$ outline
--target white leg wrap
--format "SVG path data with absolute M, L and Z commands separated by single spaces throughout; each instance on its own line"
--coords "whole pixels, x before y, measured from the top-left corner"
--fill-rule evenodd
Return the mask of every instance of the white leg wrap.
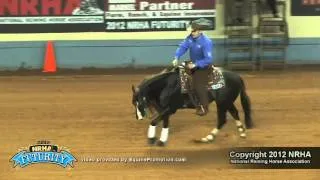
M 213 135 L 217 135 L 219 131 L 217 128 L 214 128 L 211 132 Z
M 246 137 L 246 133 L 242 132 L 241 134 L 240 132 L 240 137 Z
M 234 122 L 236 122 L 236 126 L 239 126 L 237 127 L 241 126 L 242 126 L 242 125 L 241 121 L 237 120 Z
M 148 138 L 154 138 L 156 134 L 156 126 L 149 125 L 148 132 Z
M 160 141 L 165 142 L 168 140 L 169 130 L 169 128 L 162 128 L 161 134 Z
M 143 120 L 143 118 L 142 113 L 138 110 L 140 109 L 136 108 L 136 112 L 138 119 L 139 120 Z
M 218 134 L 219 130 L 216 128 L 215 128 L 210 132 L 212 133 L 206 136 L 207 137 L 201 138 L 202 143 L 203 142 L 206 142 L 213 141 L 216 135 Z
M 207 142 L 215 140 L 214 139 L 214 137 L 211 133 L 209 136 L 208 134 L 205 138 L 201 138 L 202 143 L 203 142 Z

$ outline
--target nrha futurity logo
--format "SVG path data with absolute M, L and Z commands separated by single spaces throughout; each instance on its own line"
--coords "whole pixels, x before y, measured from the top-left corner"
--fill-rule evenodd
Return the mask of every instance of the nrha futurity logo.
M 22 149 L 11 158 L 10 161 L 14 163 L 13 166 L 14 168 L 18 166 L 22 168 L 32 164 L 46 163 L 55 164 L 64 168 L 65 168 L 69 165 L 70 167 L 74 167 L 73 162 L 74 162 L 78 161 L 76 159 L 70 152 L 66 147 L 60 147 L 57 145 L 51 144 L 50 141 L 43 140 L 39 141 L 35 144 L 28 147 Z

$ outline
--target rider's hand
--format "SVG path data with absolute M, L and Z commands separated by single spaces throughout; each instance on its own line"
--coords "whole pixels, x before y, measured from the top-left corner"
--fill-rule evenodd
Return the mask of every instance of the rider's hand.
M 172 62 L 172 64 L 174 67 L 178 66 L 178 60 L 176 59 L 175 58 Z
M 194 63 L 190 63 L 187 65 L 189 69 L 191 69 L 195 68 L 196 65 Z

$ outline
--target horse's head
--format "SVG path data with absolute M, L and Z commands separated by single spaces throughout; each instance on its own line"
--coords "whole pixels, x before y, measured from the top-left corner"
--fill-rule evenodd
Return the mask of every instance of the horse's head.
M 132 105 L 133 105 L 135 109 L 136 119 L 139 120 L 143 120 L 143 119 L 146 115 L 146 111 L 147 103 L 146 98 L 140 90 L 139 88 L 135 88 L 133 84 L 132 86 Z

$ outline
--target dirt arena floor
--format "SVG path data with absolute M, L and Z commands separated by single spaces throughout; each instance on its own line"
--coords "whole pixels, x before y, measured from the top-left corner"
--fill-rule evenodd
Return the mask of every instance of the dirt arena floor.
M 33 180 L 38 179 L 102 179 L 186 179 L 190 180 L 201 179 L 248 179 L 252 180 L 271 179 L 291 180 L 295 179 L 312 180 L 320 180 L 320 170 L 303 170 L 233 169 L 228 166 L 228 157 L 224 157 L 222 149 L 241 146 L 320 146 L 320 71 L 304 71 L 284 72 L 276 71 L 260 73 L 241 73 L 246 82 L 247 90 L 252 102 L 253 118 L 256 127 L 248 132 L 246 139 L 240 139 L 233 120 L 228 116 L 229 121 L 214 143 L 204 145 L 194 144 L 192 140 L 206 136 L 215 125 L 216 121 L 215 103 L 211 105 L 209 115 L 201 118 L 194 115 L 194 110 L 186 110 L 180 111 L 172 117 L 169 139 L 167 147 L 149 147 L 146 142 L 147 128 L 149 124 L 148 120 L 142 121 L 135 120 L 131 103 L 131 84 L 137 84 L 145 76 L 140 74 L 80 76 L 73 75 L 63 76 L 0 76 L 0 143 L 1 147 L 0 168 L 0 180 L 27 179 Z M 30 146 L 43 139 L 49 140 L 54 144 L 67 147 L 78 160 L 74 164 L 74 168 L 65 168 L 52 164 L 34 164 L 23 168 L 17 167 L 13 169 L 13 162 L 8 161 L 22 148 Z M 156 163 L 146 162 L 142 163 L 104 162 L 85 162 L 85 160 L 98 158 L 103 159 L 121 157 L 177 157 L 186 161 L 173 163 L 168 162 Z M 243 119 L 242 109 L 238 98 L 236 104 Z

